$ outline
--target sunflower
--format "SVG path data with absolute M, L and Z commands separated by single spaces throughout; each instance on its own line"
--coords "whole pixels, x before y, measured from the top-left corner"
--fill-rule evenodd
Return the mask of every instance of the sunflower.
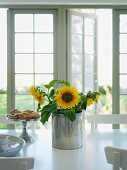
M 42 93 L 41 93 L 33 86 L 31 86 L 28 90 L 28 91 L 34 98 L 39 104 L 43 104 L 45 99 Z
M 79 96 L 77 89 L 73 87 L 67 86 L 63 86 L 65 87 L 61 87 L 57 89 L 57 93 L 58 92 L 55 96 L 55 99 L 58 106 L 64 109 L 67 109 L 72 108 L 78 104 L 80 98 L 80 94 Z
M 94 102 L 95 101 L 91 98 L 87 98 L 87 106 L 89 106 L 93 104 Z
M 45 99 L 43 95 L 44 94 L 37 93 L 37 91 L 35 96 L 34 94 L 34 98 L 39 104 L 43 104 Z
M 36 92 L 36 90 L 34 86 L 31 86 L 28 90 L 28 92 L 32 95 L 34 95 Z

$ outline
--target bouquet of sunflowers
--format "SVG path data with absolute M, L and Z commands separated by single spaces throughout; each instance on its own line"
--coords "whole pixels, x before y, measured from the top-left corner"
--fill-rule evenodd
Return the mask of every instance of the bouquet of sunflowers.
M 34 98 L 38 103 L 37 111 L 41 113 L 41 120 L 40 120 L 43 124 L 48 120 L 52 113 L 53 114 L 62 114 L 67 117 L 70 121 L 75 121 L 76 117 L 76 114 L 80 113 L 84 110 L 86 110 L 86 108 L 95 102 L 99 102 L 98 101 L 100 94 L 97 92 L 92 92 L 90 91 L 86 94 L 80 93 L 75 87 L 71 86 L 69 82 L 61 80 L 53 80 L 49 82 L 49 83 L 42 86 L 36 86 L 38 87 L 31 86 L 28 91 Z M 59 84 L 63 85 L 58 88 L 55 86 Z

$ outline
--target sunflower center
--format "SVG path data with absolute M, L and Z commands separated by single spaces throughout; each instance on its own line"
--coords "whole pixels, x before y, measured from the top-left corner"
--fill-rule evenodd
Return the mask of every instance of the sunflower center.
M 71 93 L 67 92 L 65 92 L 62 96 L 63 101 L 67 102 L 67 103 L 71 101 L 72 101 L 73 97 Z

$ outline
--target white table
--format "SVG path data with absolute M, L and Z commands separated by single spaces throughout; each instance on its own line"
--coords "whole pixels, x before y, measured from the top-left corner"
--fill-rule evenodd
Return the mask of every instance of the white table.
M 84 145 L 82 148 L 73 150 L 64 150 L 56 149 L 52 147 L 51 134 L 51 130 L 47 129 L 42 129 L 40 130 L 35 130 L 32 135 L 34 136 L 34 142 L 30 144 L 26 144 L 24 147 L 17 156 L 33 156 L 35 159 L 35 163 L 34 170 L 111 170 L 111 165 L 109 165 L 106 161 L 106 159 L 104 151 L 104 147 L 108 145 L 114 146 L 117 147 L 126 148 L 127 150 L 127 131 L 124 131 L 114 130 L 106 132 L 102 132 L 95 130 L 91 132 L 86 131 L 84 137 Z M 18 131 L 8 130 L 0 130 L 0 133 L 15 135 L 17 135 Z

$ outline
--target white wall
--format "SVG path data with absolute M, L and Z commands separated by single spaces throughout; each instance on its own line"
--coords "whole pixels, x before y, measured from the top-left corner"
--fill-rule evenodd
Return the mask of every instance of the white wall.
M 10 5 L 8 4 L 13 5 L 22 5 L 27 4 L 25 5 L 29 4 L 27 5 L 34 4 L 42 4 L 53 5 L 51 4 L 58 5 L 67 5 L 72 4 L 77 5 L 77 4 L 81 5 L 85 4 L 83 5 L 124 5 L 126 4 L 127 6 L 127 0 L 0 0 L 0 5 L 7 5 L 5 4 Z

